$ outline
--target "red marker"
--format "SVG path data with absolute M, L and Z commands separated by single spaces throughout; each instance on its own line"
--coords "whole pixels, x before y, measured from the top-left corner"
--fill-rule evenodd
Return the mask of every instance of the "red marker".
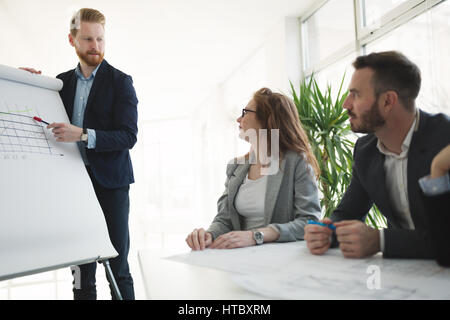
M 36 116 L 34 117 L 33 118 L 33 119 L 39 122 L 41 122 L 45 124 L 49 125 L 49 123 Z

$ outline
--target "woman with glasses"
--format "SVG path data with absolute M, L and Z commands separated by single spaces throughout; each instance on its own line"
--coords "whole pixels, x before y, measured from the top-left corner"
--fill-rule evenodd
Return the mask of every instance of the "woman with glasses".
M 311 150 L 307 136 L 300 122 L 296 107 L 292 100 L 284 95 L 272 92 L 269 88 L 262 88 L 256 92 L 237 120 L 240 130 L 239 137 L 249 142 L 251 146 L 249 153 L 243 157 L 234 159 L 227 165 L 225 191 L 218 201 L 218 213 L 207 230 L 197 228 L 187 236 L 186 243 L 194 250 L 202 250 L 206 248 L 225 249 L 258 245 L 269 242 L 283 242 L 303 240 L 305 226 L 308 220 L 318 220 L 321 214 L 316 179 L 319 175 L 319 166 Z

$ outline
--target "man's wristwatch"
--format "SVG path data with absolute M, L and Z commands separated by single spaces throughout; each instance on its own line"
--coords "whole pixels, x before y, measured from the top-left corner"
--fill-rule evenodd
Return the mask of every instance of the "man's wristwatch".
M 83 128 L 83 132 L 81 136 L 81 141 L 87 143 L 88 141 L 88 136 L 87 129 L 85 128 Z
M 253 237 L 256 242 L 257 245 L 259 245 L 263 244 L 264 240 L 264 236 L 263 232 L 262 232 L 258 230 L 253 230 Z

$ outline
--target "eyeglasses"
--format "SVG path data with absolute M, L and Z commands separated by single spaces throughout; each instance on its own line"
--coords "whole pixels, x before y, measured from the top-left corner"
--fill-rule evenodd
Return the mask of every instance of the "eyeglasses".
M 252 112 L 256 113 L 256 111 L 247 109 L 243 108 L 245 109 L 242 109 L 242 113 L 241 117 L 243 118 L 247 112 Z

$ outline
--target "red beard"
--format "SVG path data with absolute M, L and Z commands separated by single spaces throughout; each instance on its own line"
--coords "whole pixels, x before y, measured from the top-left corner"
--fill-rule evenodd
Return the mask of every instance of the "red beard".
M 88 66 L 95 67 L 99 65 L 102 62 L 104 57 L 104 53 L 97 52 L 91 51 L 93 52 L 88 52 L 84 53 L 80 52 L 77 50 L 76 52 L 81 61 L 88 65 Z

